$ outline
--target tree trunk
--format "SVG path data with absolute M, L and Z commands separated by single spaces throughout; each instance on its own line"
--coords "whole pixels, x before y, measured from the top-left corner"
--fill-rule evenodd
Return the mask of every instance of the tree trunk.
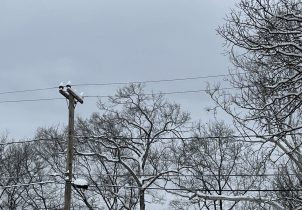
M 145 210 L 145 196 L 144 192 L 145 194 L 144 190 L 140 190 L 139 193 L 139 198 L 140 206 L 140 210 Z

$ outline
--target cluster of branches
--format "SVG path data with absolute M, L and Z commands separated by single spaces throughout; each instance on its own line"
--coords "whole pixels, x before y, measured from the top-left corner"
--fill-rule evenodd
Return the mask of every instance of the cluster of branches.
M 232 78 L 229 82 L 239 91 L 230 93 L 222 92 L 218 88 L 214 91 L 209 91 L 210 95 L 219 106 L 231 116 L 237 129 L 243 133 L 252 133 L 257 135 L 263 140 L 263 147 L 267 147 L 266 156 L 281 173 L 274 181 L 275 187 L 283 189 L 301 189 L 302 172 L 301 133 L 302 55 L 302 2 L 298 0 L 241 0 L 227 18 L 225 24 L 218 29 L 218 33 L 226 40 L 227 50 L 235 67 L 232 71 Z M 284 209 L 298 209 L 301 205 L 301 192 L 283 192 L 276 195 Z M 287 176 L 295 173 L 294 177 Z
M 33 209 L 58 209 L 61 196 L 58 190 L 53 186 L 45 186 L 53 182 L 49 180 L 44 181 L 47 165 L 44 160 L 40 159 L 37 150 L 33 144 L 11 145 L 5 146 L 5 143 L 9 140 L 7 136 L 1 136 L 0 157 L 0 210 Z
M 86 179 L 90 185 L 87 191 L 73 187 L 73 209 L 108 209 L 112 210 L 127 209 L 136 209 L 145 210 L 150 202 L 162 203 L 170 200 L 170 209 L 259 209 L 265 206 L 273 206 L 281 209 L 280 205 L 273 200 L 277 197 L 268 192 L 262 192 L 263 186 L 273 189 L 273 183 L 262 175 L 268 172 L 268 164 L 264 153 L 247 142 L 239 141 L 231 127 L 222 122 L 211 122 L 206 124 L 189 122 L 190 118 L 189 113 L 183 111 L 178 104 L 169 102 L 161 95 L 155 95 L 145 94 L 143 84 L 132 84 L 118 90 L 116 94 L 105 101 L 99 101 L 98 105 L 99 111 L 87 119 L 78 118 L 76 124 L 74 170 L 74 179 L 79 178 Z M 0 199 L 2 202 L 0 206 L 6 209 L 24 209 L 24 205 L 29 209 L 61 209 L 63 205 L 62 200 L 65 169 L 65 159 L 67 135 L 66 129 L 57 127 L 37 129 L 36 139 L 50 140 L 25 144 L 4 146 L 8 138 L 3 138 L 1 158 L 1 163 L 5 165 L 0 170 L 1 177 L 18 177 L 2 182 L 2 186 L 13 186 L 1 189 Z M 43 182 L 53 179 L 54 183 L 18 187 L 13 185 L 23 183 Z M 252 174 L 255 176 L 233 176 L 241 174 Z

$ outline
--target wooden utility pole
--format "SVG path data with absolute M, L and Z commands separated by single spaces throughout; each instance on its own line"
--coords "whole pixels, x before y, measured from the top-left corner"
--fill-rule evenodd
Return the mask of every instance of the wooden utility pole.
M 65 179 L 66 183 L 65 183 L 64 204 L 64 210 L 70 210 L 71 205 L 72 181 L 72 172 L 73 152 L 74 132 L 74 111 L 76 103 L 79 102 L 83 105 L 83 99 L 79 96 L 71 89 L 71 85 L 67 84 L 69 85 L 66 85 L 66 91 L 64 90 L 64 86 L 62 85 L 59 86 L 59 91 L 67 100 L 68 98 L 69 104 L 68 108 L 69 110 L 68 131 L 68 136 L 67 157 L 67 161 L 66 166 Z

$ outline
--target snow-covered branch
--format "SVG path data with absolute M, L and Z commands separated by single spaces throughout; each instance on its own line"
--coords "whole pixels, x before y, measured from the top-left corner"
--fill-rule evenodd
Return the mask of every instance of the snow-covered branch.
M 234 196 L 220 195 L 216 195 L 206 194 L 198 192 L 193 193 L 195 194 L 189 199 L 194 199 L 192 198 L 197 197 L 208 200 L 222 200 L 239 202 L 242 201 L 247 201 L 252 202 L 269 204 L 277 210 L 287 210 L 283 207 L 277 202 L 271 199 L 261 197 L 243 196 Z

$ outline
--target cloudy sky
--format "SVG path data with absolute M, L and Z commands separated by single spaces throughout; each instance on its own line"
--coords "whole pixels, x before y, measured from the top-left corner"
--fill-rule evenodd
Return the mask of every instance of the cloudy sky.
M 0 5 L 0 66 L 1 72 L 0 95 L 0 132 L 8 132 L 10 137 L 19 138 L 32 138 L 38 126 L 67 125 L 67 106 L 64 100 L 58 100 L 27 102 L 10 102 L 17 100 L 31 99 L 58 98 L 62 97 L 56 88 L 36 92 L 6 93 L 11 91 L 53 87 L 58 86 L 61 81 L 66 82 L 70 80 L 73 84 L 84 84 L 141 81 L 196 77 L 214 75 L 227 74 L 230 64 L 227 57 L 223 55 L 223 41 L 216 33 L 215 29 L 224 22 L 223 18 L 234 5 L 234 0 L 154 0 L 150 1 L 134 0 L 50 0 L 1 0 Z M 181 104 L 184 109 L 192 113 L 192 120 L 201 119 L 205 122 L 214 116 L 204 110 L 212 101 L 202 92 L 200 93 L 175 94 L 167 95 L 170 100 Z M 220 82 L 223 77 L 172 82 L 146 83 L 147 91 L 161 92 L 170 92 L 205 89 L 207 82 Z M 83 91 L 86 95 L 112 95 L 120 85 L 94 86 L 83 85 L 76 87 L 79 93 Z M 76 115 L 86 117 L 96 110 L 96 98 L 86 98 L 84 104 L 76 107 Z

